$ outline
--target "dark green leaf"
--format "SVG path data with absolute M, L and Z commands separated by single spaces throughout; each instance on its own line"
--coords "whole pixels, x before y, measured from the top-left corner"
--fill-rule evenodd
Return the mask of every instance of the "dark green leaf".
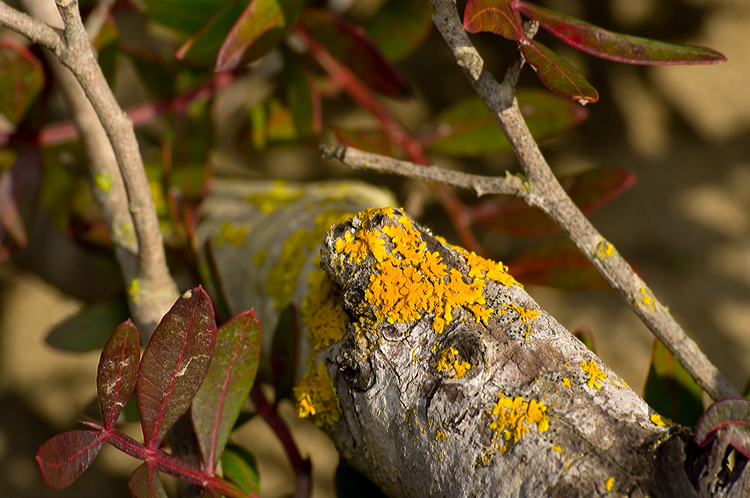
M 147 462 L 140 466 L 132 473 L 127 486 L 133 498 L 168 498 L 158 472 L 155 467 Z
M 36 459 L 39 465 L 44 482 L 52 489 L 60 490 L 72 484 L 92 463 L 105 441 L 105 434 L 100 431 L 75 430 L 59 434 L 45 442 L 39 449 Z
M 644 400 L 659 414 L 681 425 L 694 426 L 703 412 L 702 398 L 702 390 L 684 368 L 658 339 L 655 339 L 653 348 L 651 365 L 644 389 Z
M 558 238 L 550 241 L 546 241 L 532 247 L 508 262 L 509 272 L 517 280 L 526 285 L 536 285 L 550 287 L 563 290 L 601 290 L 610 289 L 609 284 L 592 264 L 568 238 Z
M 367 36 L 363 29 L 329 12 L 310 8 L 306 8 L 300 19 L 300 23 L 325 50 L 341 62 L 348 69 L 372 89 L 384 95 L 395 98 L 406 98 L 412 95 L 411 87 L 406 80 L 395 67 L 385 59 L 376 46 Z
M 495 119 L 478 96 L 470 96 L 458 102 L 439 114 L 421 141 L 433 153 L 472 157 L 490 155 L 510 151 L 510 145 Z M 532 134 L 537 141 L 568 131 L 586 119 L 587 113 L 584 108 L 568 100 L 551 94 L 548 91 L 521 89 L 516 92 L 519 107 Z
M 566 61 L 557 55 L 548 48 L 536 40 L 531 40 L 530 44 L 520 43 L 520 50 L 527 63 L 532 67 L 541 81 L 554 92 L 584 105 L 584 104 L 598 101 L 598 93 L 586 80 L 581 73 Z
M 141 81 L 148 91 L 161 98 L 168 98 L 174 95 L 175 87 L 175 74 L 174 70 L 169 63 L 154 53 L 143 51 L 128 50 L 124 52 L 131 60 Z
M 215 69 L 217 72 L 231 70 L 243 64 L 259 59 L 278 44 L 285 37 L 288 30 L 297 19 L 304 5 L 305 0 L 251 0 L 234 25 L 220 48 L 216 61 Z
M 26 48 L 4 37 L 0 42 L 0 111 L 12 124 L 17 124 L 21 121 L 43 87 L 45 82 L 44 73 L 40 61 L 30 52 Z
M 286 89 L 286 100 L 294 118 L 295 126 L 299 133 L 300 137 L 308 137 L 320 134 L 321 124 L 321 114 L 319 94 L 314 87 L 314 76 L 304 66 L 298 56 L 288 49 L 283 48 L 282 53 L 284 61 L 284 67 L 283 78 Z
M 104 425 L 105 429 L 111 430 L 117 421 L 121 412 L 131 395 L 135 386 L 140 355 L 140 335 L 136 326 L 129 319 L 116 328 L 101 354 L 97 374 L 97 388 Z
M 432 9 L 429 2 L 422 0 L 388 0 L 369 21 L 365 27 L 366 33 L 389 61 L 396 62 L 407 58 L 422 44 L 429 34 L 433 25 L 431 17 Z
M 144 0 L 148 17 L 153 20 L 170 27 L 190 33 L 198 31 L 214 13 L 227 3 L 227 0 Z
M 697 422 L 695 429 L 695 440 L 700 447 L 705 447 L 711 440 L 715 432 L 719 430 L 728 430 L 730 444 L 747 458 L 750 458 L 750 401 L 743 398 L 730 398 L 718 401 L 710 406 Z
M 221 457 L 235 422 L 254 382 L 259 362 L 261 331 L 260 323 L 252 310 L 237 314 L 218 330 L 214 355 L 207 375 L 198 392 L 193 399 L 191 413 L 193 426 L 201 452 L 204 467 L 211 473 Z
M 181 415 L 188 409 L 208 370 L 216 341 L 216 327 L 210 299 L 200 286 L 183 294 L 163 318 L 154 332 L 141 360 L 136 388 L 136 395 L 144 437 L 144 444 L 151 449 L 156 449 L 166 433 Z
M 222 6 L 204 26 L 181 46 L 175 55 L 179 59 L 200 66 L 214 66 L 222 45 L 250 0 L 229 2 Z
M 298 313 L 295 305 L 291 304 L 282 311 L 273 337 L 271 357 L 271 365 L 277 401 L 289 396 L 295 383 L 298 350 L 299 332 Z
M 221 460 L 224 476 L 239 487 L 243 492 L 249 494 L 260 494 L 260 478 L 255 460 L 252 454 L 241 447 L 230 444 L 221 456 Z
M 355 469 L 344 460 L 340 459 L 335 476 L 336 494 L 337 498 L 385 498 L 385 496 L 375 484 Z
M 484 31 L 492 32 L 511 40 L 518 41 L 525 37 L 521 21 L 517 13 L 511 9 L 512 0 L 469 0 L 464 11 L 463 26 L 466 31 L 473 33 Z
M 675 45 L 654 40 L 611 32 L 572 17 L 534 5 L 518 2 L 518 7 L 523 14 L 539 22 L 540 26 L 568 44 L 582 51 L 598 57 L 623 63 L 647 65 L 704 64 L 713 64 L 727 61 L 726 57 L 720 53 L 708 48 L 693 46 Z
M 60 350 L 82 352 L 102 349 L 109 339 L 112 330 L 129 317 L 127 302 L 123 299 L 115 300 L 91 305 L 56 326 L 51 330 L 46 339 L 47 344 Z

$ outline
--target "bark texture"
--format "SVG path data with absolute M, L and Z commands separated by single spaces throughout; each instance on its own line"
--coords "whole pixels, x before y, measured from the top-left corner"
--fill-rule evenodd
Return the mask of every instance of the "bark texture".
M 275 314 L 289 302 L 298 302 L 306 335 L 300 338 L 299 382 L 295 390 L 299 416 L 309 416 L 332 437 L 341 455 L 393 497 L 446 496 L 656 496 L 660 497 L 747 496 L 750 472 L 740 464 L 730 474 L 724 466 L 726 441 L 705 450 L 696 446 L 688 430 L 670 424 L 657 414 L 599 359 L 534 302 L 500 265 L 451 245 L 410 221 L 401 211 L 391 208 L 366 210 L 349 219 L 331 222 L 331 208 L 343 199 L 350 204 L 377 203 L 382 192 L 368 197 L 361 186 L 331 202 L 331 184 L 317 190 L 322 207 L 298 198 L 263 215 L 262 192 L 231 183 L 217 188 L 218 204 L 208 206 L 200 233 L 215 242 L 214 256 L 223 269 L 222 280 L 235 312 L 253 305 L 264 317 L 264 347 L 269 351 Z M 314 250 L 304 244 L 305 265 L 293 270 L 294 282 L 273 271 L 300 248 L 301 234 L 318 234 L 321 224 L 332 225 L 321 248 L 320 269 L 314 264 Z M 290 284 L 283 299 L 264 297 L 281 279 Z M 245 235 L 231 244 L 231 235 L 244 226 Z M 337 184 L 332 191 L 347 192 L 345 185 Z M 257 253 L 268 248 L 259 266 Z M 284 186 L 287 194 L 297 187 Z

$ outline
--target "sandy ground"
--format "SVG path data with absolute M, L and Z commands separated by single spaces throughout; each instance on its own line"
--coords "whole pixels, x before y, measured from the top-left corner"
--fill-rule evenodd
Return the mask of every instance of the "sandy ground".
M 672 9 L 689 8 L 692 15 L 704 8 L 703 22 L 688 41 L 719 49 L 731 63 L 710 67 L 636 68 L 607 63 L 593 65 L 591 59 L 571 52 L 571 60 L 584 71 L 603 97 L 590 108 L 591 118 L 579 129 L 542 147 L 559 174 L 603 165 L 627 168 L 638 176 L 638 183 L 629 192 L 591 217 L 595 225 L 623 254 L 641 269 L 648 283 L 703 350 L 739 390 L 750 376 L 750 95 L 746 84 L 750 71 L 750 4 L 739 0 L 666 2 L 617 0 L 609 4 L 622 23 L 637 26 L 666 5 Z M 90 472 L 65 492 L 51 492 L 42 484 L 33 457 L 39 444 L 57 432 L 74 428 L 79 409 L 94 397 L 97 354 L 60 353 L 44 345 L 44 337 L 51 326 L 80 309 L 83 302 L 58 290 L 49 280 L 65 280 L 64 273 L 76 251 L 63 248 L 54 253 L 34 252 L 50 266 L 43 279 L 27 270 L 25 264 L 0 265 L 0 496 L 24 498 L 51 496 L 128 496 L 124 482 L 136 463 L 114 451 L 104 451 Z M 649 365 L 652 336 L 614 292 L 563 293 L 539 288 L 528 289 L 537 301 L 571 331 L 584 323 L 593 330 L 599 355 L 639 393 L 642 389 Z M 263 422 L 253 420 L 235 436 L 258 457 L 265 497 L 289 495 L 292 475 L 280 446 Z M 337 459 L 331 444 L 309 423 L 297 420 L 288 404 L 281 412 L 293 427 L 303 452 L 312 456 L 316 498 L 332 496 L 332 471 Z M 523 243 L 492 234 L 483 239 L 496 257 L 505 258 Z M 416 123 L 425 116 L 424 108 L 407 106 L 398 112 Z M 93 282 L 81 296 L 87 300 L 108 290 L 106 283 Z M 499 159 L 482 167 L 512 167 L 512 159 Z M 416 84 L 418 93 L 434 97 L 434 89 Z M 424 50 L 439 50 L 439 39 Z M 453 74 L 445 84 L 461 78 Z M 532 75 L 523 82 L 535 85 Z

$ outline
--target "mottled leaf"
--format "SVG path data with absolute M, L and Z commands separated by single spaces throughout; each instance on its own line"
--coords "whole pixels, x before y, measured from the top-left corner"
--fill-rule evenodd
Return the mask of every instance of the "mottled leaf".
M 4 37 L 0 42 L 0 111 L 12 124 L 17 124 L 21 121 L 43 87 L 45 80 L 41 63 L 28 49 Z
M 399 152 L 390 139 L 382 130 L 358 130 L 336 127 L 330 127 L 340 144 L 353 147 L 364 151 L 378 154 L 390 157 L 399 157 Z
M 90 465 L 96 457 L 106 438 L 103 432 L 97 431 L 76 430 L 59 434 L 45 442 L 39 449 L 36 458 L 40 468 L 44 482 L 52 489 L 60 490 L 72 484 Z
M 709 48 L 671 44 L 649 39 L 611 32 L 572 17 L 535 5 L 518 2 L 518 9 L 528 17 L 539 22 L 540 26 L 572 47 L 595 56 L 623 63 L 647 65 L 702 64 L 712 64 L 728 60 L 722 54 Z
M 610 289 L 609 284 L 592 264 L 568 238 L 558 238 L 535 245 L 507 263 L 511 275 L 520 282 L 526 285 L 535 285 L 573 291 Z
M 184 42 L 175 54 L 175 58 L 200 66 L 212 66 L 216 64 L 218 54 L 227 37 L 240 16 L 251 0 L 243 0 L 225 3 L 208 21 L 197 33 Z
M 330 12 L 311 8 L 306 8 L 300 19 L 300 23 L 311 35 L 318 42 L 334 57 L 372 89 L 384 95 L 395 98 L 405 98 L 412 96 L 412 90 L 407 81 L 393 65 L 385 59 L 376 46 L 367 36 L 362 28 L 343 19 Z
M 217 72 L 231 70 L 243 64 L 259 59 L 278 44 L 285 37 L 288 30 L 297 19 L 306 0 L 251 0 L 234 25 L 220 48 L 216 61 L 215 69 Z
M 295 304 L 291 304 L 279 314 L 279 320 L 273 338 L 271 356 L 271 365 L 277 401 L 289 396 L 295 383 L 298 355 L 299 327 L 297 310 Z
M 578 327 L 572 334 L 579 340 L 591 351 L 596 355 L 596 350 L 594 337 L 592 332 L 589 326 L 584 324 Z
M 101 410 L 105 429 L 112 429 L 129 398 L 135 386 L 140 355 L 140 335 L 136 326 L 129 319 L 117 327 L 104 348 L 100 357 L 97 374 L 97 387 Z
M 385 496 L 375 484 L 345 461 L 341 458 L 336 469 L 335 480 L 336 494 L 337 498 L 385 498 Z
M 111 336 L 111 331 L 128 318 L 129 314 L 127 303 L 123 298 L 96 304 L 87 307 L 53 328 L 46 337 L 46 342 L 51 346 L 61 350 L 68 351 L 83 352 L 102 349 Z
M 644 389 L 644 400 L 658 413 L 676 423 L 690 427 L 694 426 L 703 412 L 702 398 L 702 390 L 692 377 L 672 355 L 660 340 L 654 339 L 651 364 Z
M 286 102 L 293 116 L 296 129 L 301 137 L 308 137 L 319 134 L 321 130 L 321 117 L 320 96 L 315 86 L 315 76 L 307 70 L 298 56 L 288 49 L 283 48 L 282 52 L 284 63 L 283 79 L 286 92 Z
M 133 498 L 168 498 L 158 472 L 154 466 L 145 463 L 140 466 L 132 473 L 127 485 L 129 491 L 130 491 Z
M 708 445 L 716 431 L 723 429 L 730 430 L 729 440 L 733 447 L 742 453 L 745 457 L 750 458 L 750 401 L 743 398 L 727 398 L 712 404 L 699 419 L 695 428 L 695 440 L 701 448 Z
M 364 29 L 369 37 L 389 61 L 397 62 L 407 58 L 422 44 L 429 34 L 433 25 L 431 17 L 432 11 L 430 3 L 423 0 L 389 0 L 382 6 L 368 22 Z
M 488 31 L 499 35 L 511 40 L 518 41 L 525 37 L 521 21 L 517 13 L 511 9 L 512 0 L 469 0 L 466 5 L 463 20 L 463 26 L 465 30 L 471 33 L 475 33 L 483 31 Z
M 540 236 L 560 233 L 559 227 L 537 208 L 530 206 L 521 199 L 494 198 L 479 203 L 469 208 L 467 214 L 472 223 L 497 231 L 517 236 Z M 636 176 L 627 170 L 611 167 L 591 169 L 580 173 L 559 178 L 560 183 L 573 201 L 585 215 L 591 214 L 629 189 L 636 181 Z
M 227 3 L 226 0 L 144 0 L 147 16 L 151 19 L 167 26 L 173 28 L 191 33 L 198 31 L 214 13 Z
M 172 425 L 189 407 L 209 368 L 216 340 L 216 328 L 211 301 L 201 286 L 184 293 L 161 320 L 143 354 L 136 384 L 136 395 L 144 437 L 144 444 L 150 448 L 156 448 Z
M 594 102 L 598 101 L 598 93 L 586 80 L 581 73 L 566 61 L 557 55 L 548 48 L 536 40 L 531 40 L 528 44 L 520 43 L 520 50 L 526 62 L 530 65 L 544 85 L 558 94 L 583 104 Z
M 232 482 L 245 493 L 250 494 L 260 494 L 260 478 L 255 460 L 252 454 L 240 446 L 229 445 L 221 456 L 221 461 L 224 477 Z
M 490 155 L 510 151 L 510 145 L 494 118 L 480 98 L 475 95 L 463 99 L 439 114 L 421 140 L 431 153 L 472 157 Z M 541 90 L 519 89 L 516 94 L 519 107 L 529 129 L 537 141 L 562 133 L 575 127 L 585 120 L 588 114 L 584 108 L 568 100 Z
M 214 354 L 207 376 L 193 400 L 191 413 L 193 425 L 201 452 L 204 467 L 211 473 L 218 462 L 230 436 L 231 431 L 255 379 L 259 361 L 261 334 L 260 323 L 251 309 L 237 314 L 218 330 Z

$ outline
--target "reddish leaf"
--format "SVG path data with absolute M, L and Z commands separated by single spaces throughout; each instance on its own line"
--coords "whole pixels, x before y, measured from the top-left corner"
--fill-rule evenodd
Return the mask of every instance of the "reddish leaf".
M 478 96 L 471 96 L 461 100 L 440 114 L 430 126 L 430 132 L 420 140 L 430 151 L 435 153 L 473 157 L 496 154 L 510 150 L 510 145 L 494 118 Z M 519 89 L 516 93 L 520 110 L 533 136 L 538 140 L 559 134 L 576 126 L 586 119 L 588 113 L 584 108 L 568 100 L 552 94 L 544 90 Z
M 509 272 L 515 279 L 524 284 L 550 287 L 565 290 L 602 290 L 611 288 L 608 283 L 593 265 L 568 238 L 560 238 L 544 242 L 532 247 L 507 263 L 509 268 Z
M 136 384 L 136 395 L 144 437 L 144 444 L 151 449 L 157 448 L 166 433 L 181 415 L 188 409 L 208 370 L 215 346 L 216 332 L 213 309 L 209 297 L 200 286 L 184 293 L 161 320 L 143 354 Z
M 520 236 L 539 236 L 560 233 L 559 227 L 537 208 L 529 206 L 526 202 L 520 199 L 507 200 L 503 199 L 491 199 L 471 207 L 467 212 L 471 222 L 499 232 Z M 629 189 L 636 181 L 636 176 L 625 169 L 606 167 L 593 169 L 574 175 L 561 177 L 559 181 L 572 200 L 584 214 L 591 214 Z
M 365 30 L 370 38 L 389 61 L 396 62 L 407 58 L 420 46 L 430 33 L 433 25 L 431 17 L 432 9 L 429 3 L 423 0 L 388 0 L 375 14 L 368 22 Z
M 532 68 L 543 83 L 554 92 L 584 105 L 598 100 L 598 92 L 586 80 L 581 73 L 566 61 L 542 44 L 535 40 L 520 44 L 520 50 L 525 60 Z
M 183 43 L 175 54 L 177 59 L 201 66 L 214 66 L 221 48 L 232 28 L 248 4 L 249 0 L 233 2 L 228 2 L 217 11 L 199 31 Z
M 254 456 L 242 447 L 230 445 L 221 456 L 222 467 L 225 477 L 233 482 L 246 494 L 251 495 L 260 493 L 260 478 Z
M 296 129 L 301 137 L 308 137 L 319 134 L 321 130 L 321 108 L 320 95 L 317 89 L 314 75 L 304 66 L 299 57 L 290 50 L 282 47 L 282 53 L 284 61 L 284 68 L 283 77 L 286 90 L 286 101 L 293 116 Z
M 392 64 L 388 62 L 375 45 L 367 36 L 363 29 L 341 18 L 330 12 L 306 7 L 299 23 L 334 57 L 340 61 L 364 82 L 374 90 L 384 95 L 395 98 L 405 98 L 412 96 L 412 90 L 407 81 Z
M 260 324 L 254 312 L 250 310 L 237 314 L 218 330 L 214 355 L 207 375 L 201 387 L 192 402 L 192 420 L 202 457 L 204 467 L 208 472 L 212 473 L 223 452 L 234 424 L 254 382 L 259 362 L 261 331 Z
M 296 379 L 296 369 L 298 358 L 299 342 L 299 328 L 297 308 L 294 304 L 290 304 L 287 308 L 282 311 L 273 337 L 271 356 L 271 366 L 276 394 L 276 400 L 284 399 L 290 395 Z
M 523 14 L 539 22 L 540 26 L 566 43 L 582 51 L 598 57 L 623 63 L 647 65 L 705 64 L 725 63 L 727 58 L 720 53 L 708 48 L 693 46 L 675 45 L 654 40 L 611 32 L 577 19 L 539 6 L 518 2 L 518 7 Z
M 692 377 L 667 349 L 661 341 L 654 339 L 651 364 L 644 388 L 644 400 L 659 414 L 677 423 L 693 427 L 703 412 L 702 397 L 702 390 Z
M 136 326 L 129 319 L 116 328 L 103 350 L 100 358 L 97 375 L 97 387 L 105 429 L 112 429 L 129 398 L 135 386 L 140 354 L 140 335 Z
M 162 482 L 158 473 L 155 467 L 146 462 L 140 466 L 132 473 L 127 485 L 129 491 L 134 498 L 168 498 Z
M 278 44 L 285 36 L 290 26 L 297 20 L 304 5 L 304 0 L 251 0 L 234 25 L 220 48 L 216 61 L 216 72 L 231 70 L 245 63 L 258 59 Z
M 492 32 L 511 40 L 518 41 L 526 38 L 524 34 L 520 17 L 510 6 L 514 0 L 469 0 L 464 11 L 463 26 L 466 31 L 473 33 L 484 31 Z
M 742 453 L 745 457 L 750 458 L 750 401 L 743 398 L 727 398 L 719 401 L 711 405 L 699 419 L 695 428 L 695 440 L 701 448 L 708 445 L 716 431 L 726 428 L 731 430 L 729 440 L 733 447 Z
M 45 483 L 52 489 L 60 490 L 72 484 L 92 463 L 107 438 L 103 432 L 97 431 L 76 430 L 60 434 L 50 439 L 41 446 L 36 457 Z
M 41 63 L 28 49 L 4 37 L 0 42 L 0 111 L 11 123 L 16 124 L 22 120 L 28 109 L 44 86 L 45 79 Z
M 391 157 L 398 157 L 399 153 L 393 143 L 387 135 L 380 130 L 355 130 L 336 127 L 331 128 L 336 137 L 337 141 L 343 145 L 350 146 L 361 150 Z

